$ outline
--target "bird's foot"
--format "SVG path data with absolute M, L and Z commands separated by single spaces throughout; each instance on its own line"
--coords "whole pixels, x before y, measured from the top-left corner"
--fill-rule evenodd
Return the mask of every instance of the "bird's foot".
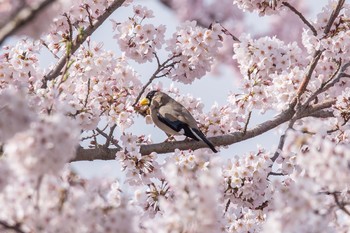
M 176 141 L 175 137 L 172 135 L 168 135 L 168 138 L 163 142 L 169 142 Z

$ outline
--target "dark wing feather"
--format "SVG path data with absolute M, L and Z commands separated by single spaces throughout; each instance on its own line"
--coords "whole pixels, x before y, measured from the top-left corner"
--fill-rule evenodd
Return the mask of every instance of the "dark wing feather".
M 168 118 L 163 116 L 159 113 L 157 113 L 157 117 L 159 121 L 160 121 L 169 127 L 173 130 L 177 132 L 180 132 L 182 129 L 184 135 L 193 139 L 197 141 L 199 141 L 199 138 L 195 136 L 187 124 L 179 120 L 171 120 Z
M 177 132 L 181 131 L 182 126 L 180 126 L 184 123 L 178 120 L 173 121 L 167 118 L 166 118 L 163 116 L 158 112 L 157 115 L 158 120 L 163 123 L 169 127 L 173 130 Z
M 201 140 L 205 142 L 214 153 L 216 153 L 218 152 L 215 148 L 214 146 L 205 136 L 200 130 L 195 128 L 191 128 L 185 123 L 179 120 L 175 120 L 173 121 L 163 116 L 159 113 L 157 113 L 158 120 L 160 121 L 172 129 L 177 132 L 180 132 L 182 129 L 184 135 L 193 139 L 197 141 Z
M 198 135 L 201 139 L 203 141 L 207 144 L 214 153 L 217 153 L 218 152 L 215 148 L 214 146 L 205 136 L 199 129 L 192 128 L 192 129 L 196 135 Z

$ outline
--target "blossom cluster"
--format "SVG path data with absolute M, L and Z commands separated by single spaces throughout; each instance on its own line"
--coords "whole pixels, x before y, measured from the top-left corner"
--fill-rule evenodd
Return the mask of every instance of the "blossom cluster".
M 150 143 L 149 139 L 142 136 L 138 137 L 129 133 L 125 133 L 121 136 L 121 140 L 124 150 L 116 152 L 116 159 L 120 161 L 123 168 L 126 172 L 126 180 L 125 182 L 131 185 L 147 185 L 151 183 L 150 179 L 154 177 L 159 177 L 160 171 L 160 167 L 157 161 L 157 153 L 152 153 L 148 155 L 142 155 L 140 152 L 140 144 L 148 144 Z
M 291 144 L 289 150 L 293 151 L 293 150 L 300 148 L 296 157 L 296 163 L 306 172 L 306 176 L 312 179 L 323 189 L 330 192 L 348 190 L 349 177 L 347 175 L 349 171 L 348 163 L 350 162 L 350 149 L 348 145 L 334 145 L 334 142 L 323 138 L 317 135 L 312 137 L 302 136 L 296 133 L 291 135 L 289 140 L 293 140 L 295 138 L 300 138 L 297 140 L 303 144 L 295 143 Z
M 75 149 L 78 144 L 78 139 L 79 131 L 75 122 L 60 113 L 49 115 L 40 115 L 35 112 L 39 109 L 29 105 L 29 101 L 24 100 L 24 93 L 12 87 L 0 91 L 1 109 L 1 131 L 4 131 L 1 135 L 1 141 L 6 143 L 4 146 L 4 153 L 6 160 L 17 173 L 37 176 L 49 173 L 56 174 L 68 162 L 75 156 Z M 62 127 L 63 124 L 67 127 Z
M 218 161 L 212 159 L 204 163 L 207 166 L 200 166 L 205 160 L 200 156 L 206 153 L 198 153 L 192 167 L 182 163 L 179 166 L 174 163 L 168 163 L 164 168 L 165 178 L 168 182 L 171 194 L 169 198 L 160 197 L 159 204 L 159 212 L 155 215 L 154 219 L 150 219 L 145 222 L 146 232 L 196 232 L 222 232 L 220 220 L 221 216 L 220 209 L 217 203 L 220 196 L 217 184 L 221 179 Z M 188 151 L 188 156 L 193 153 Z M 178 150 L 175 155 L 179 153 Z
M 293 95 L 295 95 L 295 90 L 300 86 L 300 80 L 304 77 L 303 72 L 299 67 L 303 67 L 307 60 L 301 56 L 302 51 L 296 43 L 292 43 L 286 44 L 274 37 L 264 37 L 257 39 L 252 39 L 249 35 L 240 37 L 241 43 L 234 44 L 234 54 L 233 58 L 238 62 L 240 70 L 244 78 L 242 86 L 244 95 L 232 95 L 230 99 L 233 104 L 238 104 L 241 108 L 249 110 L 258 109 L 265 111 L 272 108 L 280 110 L 285 106 L 280 104 L 289 104 L 285 100 L 290 100 Z
M 29 107 L 24 97 L 25 95 L 21 92 L 16 91 L 14 88 L 9 88 L 0 92 L 0 115 L 3 117 L 0 117 L 0 141 L 5 142 L 9 139 L 13 137 L 16 133 L 20 131 L 25 130 L 30 126 L 30 124 L 36 117 L 32 110 Z
M 154 53 L 161 48 L 162 44 L 164 44 L 164 34 L 166 29 L 164 25 L 160 25 L 157 27 L 152 24 L 143 24 L 144 20 L 154 17 L 152 11 L 142 6 L 138 5 L 133 7 L 134 16 L 126 21 L 121 23 L 113 22 L 117 32 L 114 37 L 117 39 L 121 51 L 125 52 L 125 55 L 139 63 L 151 62 L 154 57 Z
M 21 89 L 28 89 L 26 90 L 31 91 L 40 87 L 42 83 L 41 82 L 40 78 L 44 74 L 39 65 L 38 56 L 41 46 L 39 42 L 26 39 L 28 40 L 21 40 L 13 46 L 4 46 L 0 56 L 0 87 L 4 88 L 10 85 L 17 87 Z
M 276 181 L 273 185 L 275 190 L 271 207 L 273 211 L 269 215 L 265 227 L 268 233 L 272 228 L 276 232 L 339 232 L 345 227 L 349 227 L 347 223 L 343 221 L 349 217 L 340 211 L 334 211 L 334 206 L 337 202 L 341 204 L 349 199 L 348 186 L 348 176 L 349 170 L 348 163 L 350 160 L 349 145 L 336 145 L 334 142 L 319 135 L 306 135 L 296 132 L 289 132 L 287 135 L 286 147 L 283 153 L 294 153 L 294 160 L 289 160 L 296 168 L 289 178 L 285 178 L 282 182 Z M 333 218 L 334 213 L 339 217 Z M 297 218 L 291 216 L 298 216 Z
M 65 1 L 65 6 L 64 10 L 57 12 L 63 12 L 59 16 L 48 22 L 52 22 L 49 33 L 43 36 L 42 43 L 55 55 L 60 55 L 70 49 L 74 39 L 77 38 L 77 41 L 79 41 L 79 37 L 83 36 L 83 30 L 94 25 L 100 15 L 101 16 L 113 2 L 108 0 L 80 0 L 72 2 L 70 1 L 62 0 L 60 1 Z M 123 6 L 127 6 L 131 2 L 128 0 L 123 2 Z M 48 21 L 46 20 L 40 20 L 43 21 Z
M 83 48 L 77 52 L 74 58 L 75 62 L 69 71 L 69 78 L 60 83 L 52 82 L 52 89 L 48 89 L 50 95 L 50 91 L 53 96 L 58 95 L 57 98 L 64 102 L 68 103 L 69 107 L 66 107 L 63 111 L 75 117 L 81 125 L 83 129 L 95 129 L 102 116 L 107 116 L 107 122 L 111 125 L 116 124 L 123 130 L 131 126 L 132 123 L 133 103 L 141 88 L 141 83 L 137 74 L 128 63 L 125 57 L 116 57 L 113 52 L 101 49 L 102 44 L 93 44 L 91 47 Z M 71 91 L 57 94 L 57 89 L 63 89 Z
M 13 183 L 7 186 L 0 194 L 0 203 L 3 208 L 0 214 L 0 219 L 5 222 L 12 223 L 19 223 L 20 228 L 25 232 L 75 232 L 94 233 L 99 232 L 103 233 L 110 232 L 134 232 L 137 227 L 134 216 L 135 216 L 131 206 L 124 201 L 121 191 L 112 187 L 118 186 L 118 182 L 110 181 L 106 179 L 102 180 L 87 180 L 79 178 L 76 174 L 65 169 L 61 176 L 44 175 L 40 180 L 35 179 L 31 176 L 19 176 L 13 177 Z
M 166 49 L 172 53 L 168 57 L 173 57 L 174 67 L 173 66 L 166 70 L 167 73 L 171 79 L 182 82 L 186 84 L 192 83 L 196 79 L 200 78 L 210 71 L 215 57 L 218 53 L 218 49 L 222 46 L 222 35 L 221 26 L 218 24 L 212 24 L 209 29 L 203 28 L 196 25 L 196 21 L 188 22 L 188 21 L 177 28 L 177 32 L 173 34 L 172 38 L 166 42 L 167 46 Z
M 71 120 L 64 116 L 57 114 L 52 116 L 44 117 L 36 122 L 32 122 L 29 129 L 18 133 L 8 141 L 4 148 L 4 153 L 7 157 L 8 161 L 16 172 L 21 173 L 35 175 L 35 174 L 40 175 L 53 173 L 57 173 L 68 162 L 75 156 L 75 149 L 78 143 L 78 138 L 79 132 L 75 124 Z M 67 127 L 62 127 L 63 124 Z
M 268 176 L 271 171 L 272 162 L 268 153 L 261 149 L 256 153 L 258 154 L 251 153 L 240 158 L 235 158 L 234 160 L 230 160 L 223 170 L 223 174 L 225 181 L 225 197 L 229 200 L 231 204 L 256 209 L 263 208 L 267 201 L 269 201 L 271 193 L 269 186 Z
M 234 55 L 230 62 L 237 61 L 242 77 L 243 95 L 231 94 L 226 105 L 214 104 L 208 112 L 204 112 L 204 103 L 191 95 L 182 95 L 173 85 L 168 91 L 192 113 L 202 131 L 208 136 L 226 135 L 242 129 L 251 110 L 258 109 L 263 111 L 271 109 L 281 111 L 287 108 L 311 67 L 315 51 L 322 51 L 304 94 L 298 100 L 301 104 L 316 91 L 320 91 L 310 104 L 317 104 L 327 100 L 334 100 L 334 106 L 318 112 L 326 119 L 296 119 L 293 129 L 304 133 L 289 132 L 286 136 L 287 140 L 276 161 L 271 161 L 271 155 L 263 149 L 231 159 L 218 158 L 207 148 L 196 150 L 177 150 L 163 159 L 155 153 L 145 154 L 140 148 L 150 148 L 151 138 L 128 133 L 136 115 L 133 107 L 139 94 L 143 90 L 140 77 L 130 65 L 129 58 L 140 63 L 157 61 L 157 77 L 166 76 L 175 81 L 191 83 L 211 70 L 223 44 L 224 33 L 230 33 L 220 24 L 212 24 L 208 29 L 197 25 L 201 22 L 187 22 L 177 28 L 171 39 L 165 40 L 165 26 L 144 23 L 154 16 L 152 11 L 142 6 L 133 6 L 133 16 L 121 23 L 113 22 L 117 32 L 116 37 L 123 53 L 121 57 L 103 48 L 103 43 L 96 43 L 89 38 L 71 55 L 72 41 L 78 41 L 86 28 L 91 27 L 114 0 L 80 0 L 75 2 L 56 18 L 49 34 L 41 42 L 25 39 L 4 47 L 0 55 L 0 184 L 0 231 L 8 231 L 11 226 L 18 227 L 20 232 L 98 232 L 135 232 L 139 233 L 158 232 L 291 232 L 347 232 L 350 228 L 347 210 L 350 197 L 348 188 L 350 155 L 348 127 L 350 100 L 346 69 L 342 79 L 327 89 L 321 89 L 336 79 L 337 73 L 348 61 L 350 4 L 345 4 L 329 29 L 327 25 L 337 2 L 332 0 L 312 24 L 318 34 L 309 29 L 305 29 L 302 40 L 305 51 L 296 43 L 287 43 L 274 37 L 265 36 L 255 39 L 251 36 L 242 35 L 233 47 Z M 97 137 L 94 130 L 101 121 L 119 130 L 108 138 L 118 150 L 116 158 L 122 166 L 126 175 L 124 185 L 135 197 L 125 196 L 119 181 L 106 179 L 82 179 L 67 165 L 76 155 L 76 149 L 79 145 L 79 133 L 89 130 L 94 131 L 93 137 Z M 41 68 L 38 55 L 46 46 L 56 58 L 67 54 L 66 64 L 52 80 L 46 80 L 46 71 Z M 251 1 L 235 0 L 235 4 L 241 9 L 258 12 L 262 15 L 276 13 L 284 3 L 278 0 Z M 229 20 L 227 12 L 235 12 L 215 2 L 216 7 L 205 12 L 195 9 L 197 17 L 206 17 L 202 22 L 209 22 L 208 15 L 221 8 L 223 20 Z M 158 56 L 163 44 L 170 55 L 163 64 Z M 95 151 L 113 149 L 101 147 L 95 143 Z M 273 177 L 276 166 L 281 177 Z M 66 1 L 56 1 L 61 8 Z M 190 1 L 199 5 L 207 1 Z M 54 12 L 43 25 L 49 24 Z M 45 10 L 36 20 L 42 20 Z M 5 0 L 4 4 L 8 6 L 13 3 Z M 35 0 L 23 2 L 35 4 Z M 5 11 L 1 4 L 0 14 Z M 41 33 L 43 29 L 31 31 Z M 155 89 L 163 89 L 160 84 Z
M 303 44 L 307 49 L 309 54 L 317 50 L 324 50 L 323 54 L 328 61 L 337 60 L 335 61 L 343 60 L 347 60 L 347 55 L 349 51 L 349 32 L 350 26 L 348 22 L 350 19 L 350 4 L 346 3 L 343 6 L 338 17 L 336 17 L 334 22 L 329 28 L 329 19 L 336 5 L 336 1 L 329 1 L 328 5 L 323 8 L 322 12 L 318 14 L 316 19 L 313 23 L 315 29 L 317 33 L 315 36 L 311 30 L 305 30 L 302 35 L 302 40 Z
M 347 124 L 350 119 L 350 88 L 346 88 L 342 93 L 342 94 L 337 97 L 337 101 L 333 107 L 334 109 L 334 114 L 337 118 L 338 121 L 340 125 L 345 126 L 347 126 Z
M 252 12 L 254 11 L 258 12 L 260 16 L 267 15 L 276 14 L 277 11 L 281 9 L 282 4 L 282 0 L 233 0 L 233 4 L 235 4 L 241 9 L 244 11 L 248 11 Z
M 335 232 L 340 232 L 331 226 L 331 216 L 328 211 L 326 206 L 330 207 L 330 197 L 320 193 L 317 194 L 318 189 L 315 189 L 315 184 L 310 180 L 295 181 L 292 179 L 285 179 L 282 183 L 278 182 L 273 183 L 275 188 L 273 201 L 271 205 L 272 210 L 268 216 L 262 232 L 290 233 L 305 232 L 309 232 L 313 233 L 322 232 L 328 233 Z

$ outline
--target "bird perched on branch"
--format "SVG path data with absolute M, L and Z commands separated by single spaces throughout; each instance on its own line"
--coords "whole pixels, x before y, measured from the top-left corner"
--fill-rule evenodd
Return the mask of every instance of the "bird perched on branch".
M 149 106 L 150 114 L 154 124 L 162 130 L 168 135 L 184 135 L 197 141 L 202 141 L 206 143 L 213 152 L 218 152 L 213 145 L 205 136 L 200 130 L 197 125 L 196 121 L 187 109 L 168 95 L 160 91 L 150 91 L 145 98 L 140 101 L 140 105 L 145 106 Z

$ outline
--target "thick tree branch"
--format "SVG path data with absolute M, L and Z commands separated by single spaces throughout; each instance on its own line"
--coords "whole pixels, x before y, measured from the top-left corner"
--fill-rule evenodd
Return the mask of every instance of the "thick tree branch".
M 62 69 L 65 65 L 67 60 L 67 57 L 75 53 L 78 49 L 93 32 L 100 26 L 101 26 L 104 21 L 117 9 L 126 1 L 124 0 L 115 0 L 105 11 L 104 13 L 97 18 L 95 23 L 91 26 L 91 25 L 86 28 L 81 34 L 77 35 L 75 40 L 73 42 L 72 46 L 70 50 L 70 54 L 66 54 L 60 58 L 55 67 L 46 75 L 44 77 L 43 87 L 45 87 L 47 81 L 55 79 L 56 77 L 60 75 Z
M 264 133 L 290 120 L 294 117 L 298 119 L 310 116 L 322 110 L 330 107 L 334 104 L 335 100 L 331 100 L 326 102 L 312 106 L 307 109 L 297 116 L 295 116 L 295 110 L 291 108 L 281 113 L 271 120 L 269 120 L 245 132 L 237 132 L 230 134 L 207 138 L 215 145 L 218 146 L 226 146 L 255 137 Z M 146 155 L 156 151 L 159 154 L 169 153 L 175 151 L 175 149 L 186 150 L 190 149 L 194 150 L 202 148 L 207 148 L 206 144 L 200 141 L 172 141 L 146 145 L 142 145 L 140 149 L 141 154 Z M 80 148 L 77 151 L 76 157 L 71 161 L 94 160 L 98 159 L 103 160 L 115 160 L 115 154 L 120 150 L 116 148 L 105 148 L 101 147 L 101 148 L 90 149 Z
M 57 0 L 44 0 L 37 3 L 32 6 L 22 7 L 24 8 L 20 9 L 18 13 L 13 16 L 0 30 L 0 45 L 4 42 L 6 38 L 13 34 L 19 29 L 29 23 L 34 18 L 42 11 L 56 1 Z

